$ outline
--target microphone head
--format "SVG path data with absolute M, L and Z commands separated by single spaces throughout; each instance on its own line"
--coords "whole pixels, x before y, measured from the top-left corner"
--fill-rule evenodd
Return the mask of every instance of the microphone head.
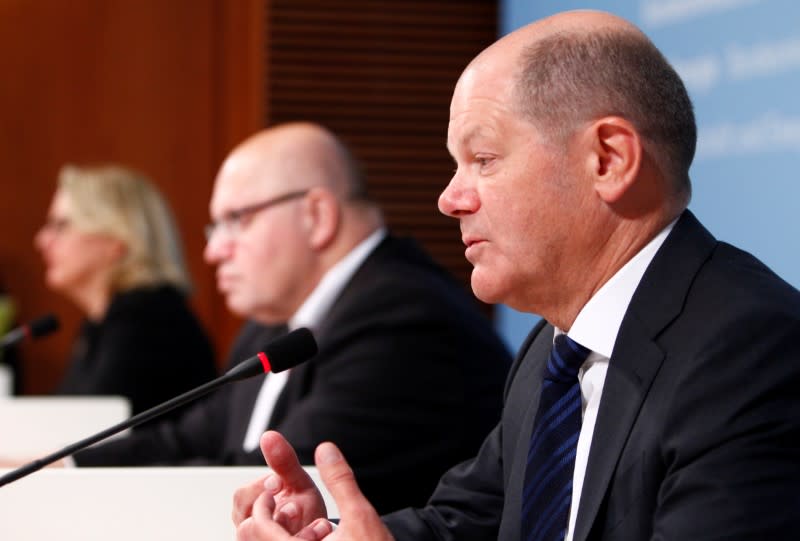
M 274 373 L 280 372 L 293 367 L 308 360 L 316 354 L 318 350 L 317 344 L 311 331 L 306 328 L 299 328 L 269 343 L 263 349 L 263 353 L 267 356 L 270 371 Z
M 51 314 L 47 314 L 34 320 L 28 324 L 29 335 L 34 338 L 38 338 L 49 334 L 55 331 L 59 328 L 59 322 L 55 315 Z
M 222 376 L 230 381 L 243 379 L 269 372 L 280 372 L 295 366 L 313 357 L 317 352 L 317 345 L 312 333 L 306 328 L 299 328 L 271 342 L 264 347 L 263 351 L 233 367 Z

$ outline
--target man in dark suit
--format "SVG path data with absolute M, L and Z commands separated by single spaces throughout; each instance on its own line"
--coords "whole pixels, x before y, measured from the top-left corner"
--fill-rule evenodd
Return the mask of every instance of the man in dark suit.
M 292 123 L 265 130 L 240 144 L 225 161 L 215 183 L 205 259 L 217 267 L 218 286 L 232 311 L 249 319 L 232 350 L 231 363 L 242 362 L 288 328 L 311 327 L 320 348 L 314 359 L 291 370 L 284 381 L 279 373 L 231 385 L 192 406 L 177 421 L 152 424 L 122 438 L 77 453 L 73 458 L 78 466 L 169 464 L 265 464 L 257 443 L 266 428 L 278 430 L 295 446 L 303 463 L 312 464 L 314 448 L 323 441 L 335 441 L 350 455 L 359 482 L 378 508 L 388 512 L 412 501 L 422 506 L 442 473 L 454 462 L 471 457 L 500 417 L 503 385 L 511 358 L 472 298 L 413 242 L 390 235 L 384 226 L 379 208 L 367 198 L 357 167 L 342 142 L 322 127 L 307 123 Z
M 695 150 L 696 130 L 691 104 L 681 80 L 649 40 L 633 25 L 609 14 L 581 11 L 552 16 L 506 36 L 474 59 L 459 79 L 451 105 L 448 145 L 458 167 L 439 201 L 441 211 L 459 219 L 467 257 L 473 264 L 472 287 L 479 298 L 544 315 L 522 348 L 507 382 L 502 420 L 484 442 L 476 457 L 446 472 L 425 508 L 400 510 L 380 519 L 359 491 L 341 451 L 327 442 L 316 450 L 320 472 L 339 508 L 341 521 L 330 539 L 411 540 L 584 540 L 796 539 L 800 522 L 800 294 L 752 256 L 714 238 L 686 208 L 691 194 L 688 172 Z M 239 489 L 233 515 L 239 539 L 323 539 L 332 531 L 310 480 L 300 472 L 284 439 L 270 431 L 262 437 L 262 450 L 280 480 Z

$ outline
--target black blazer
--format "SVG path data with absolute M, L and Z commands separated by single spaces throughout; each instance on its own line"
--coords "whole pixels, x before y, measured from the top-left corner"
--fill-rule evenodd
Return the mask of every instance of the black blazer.
M 149 287 L 140 287 L 115 294 L 104 317 L 100 322 L 85 321 L 75 342 L 66 373 L 56 392 L 68 395 L 122 395 L 130 400 L 133 414 L 138 413 L 213 379 L 216 375 L 215 356 L 210 342 L 199 322 L 189 307 L 183 294 L 169 284 Z
M 361 488 L 383 512 L 410 504 L 423 505 L 443 472 L 454 463 L 473 456 L 486 435 L 498 421 L 502 405 L 502 389 L 510 362 L 509 355 L 471 297 L 411 242 L 389 237 L 382 242 L 354 275 L 315 334 L 320 350 L 314 359 L 292 370 L 268 426 L 282 432 L 293 445 L 303 463 L 312 465 L 314 448 L 325 439 L 337 443 L 351 462 Z M 179 423 L 162 423 L 127 438 L 78 453 L 75 458 L 78 465 L 143 464 L 264 464 L 260 451 L 244 453 L 242 445 L 262 377 L 233 384 L 191 407 Z M 233 350 L 232 359 L 236 363 L 256 352 L 276 329 L 248 323 Z
M 644 275 L 623 320 L 610 362 L 594 433 L 575 531 L 574 541 L 603 540 L 798 539 L 800 517 L 800 294 L 750 255 L 714 239 L 687 210 L 675 226 Z M 419 511 L 405 510 L 384 518 L 398 540 L 520 540 L 520 498 L 529 436 L 537 406 L 543 367 L 552 344 L 553 328 L 543 322 L 535 328 L 522 348 L 508 381 L 502 421 L 488 437 L 476 458 L 447 472 L 427 507 Z

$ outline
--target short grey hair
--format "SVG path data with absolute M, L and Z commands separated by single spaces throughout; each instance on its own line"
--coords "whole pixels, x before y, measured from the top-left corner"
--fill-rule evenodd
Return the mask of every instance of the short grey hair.
M 620 116 L 632 123 L 643 138 L 645 147 L 664 173 L 674 181 L 676 192 L 688 202 L 691 192 L 689 171 L 696 149 L 697 130 L 692 104 L 682 80 L 666 59 L 649 39 L 635 32 L 608 29 L 589 33 L 570 31 L 559 32 L 538 40 L 523 51 L 514 91 L 515 105 L 548 137 L 561 141 L 582 123 L 610 115 Z

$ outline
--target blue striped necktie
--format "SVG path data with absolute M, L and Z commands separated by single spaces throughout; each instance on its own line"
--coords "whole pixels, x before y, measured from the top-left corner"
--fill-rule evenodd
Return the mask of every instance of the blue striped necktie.
M 522 498 L 521 541 L 561 541 L 565 537 L 571 500 L 576 450 L 582 417 L 580 388 L 577 374 L 590 351 L 563 334 L 556 337 L 548 362 L 542 385 L 539 405 L 531 435 Z

